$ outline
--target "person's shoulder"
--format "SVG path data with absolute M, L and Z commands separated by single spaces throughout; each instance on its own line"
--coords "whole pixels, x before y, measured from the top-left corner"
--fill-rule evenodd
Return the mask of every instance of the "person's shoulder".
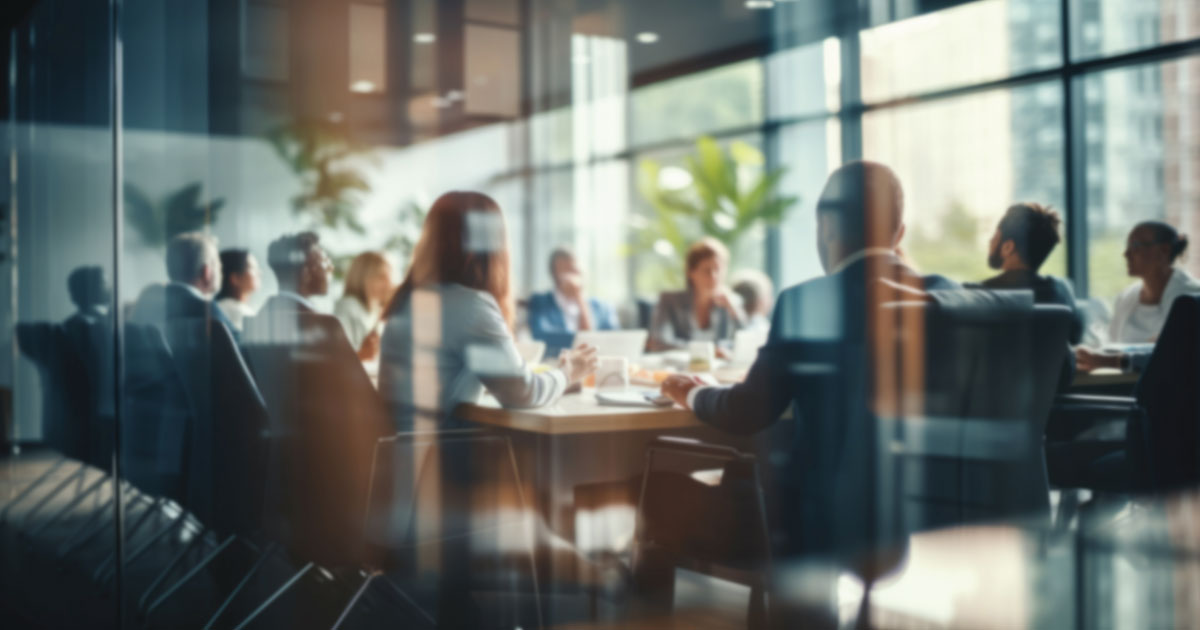
M 953 290 L 963 288 L 959 283 L 939 274 L 930 274 L 921 276 L 925 290 Z
M 1174 272 L 1174 276 L 1178 277 L 1185 293 L 1193 293 L 1200 292 L 1200 280 L 1193 276 L 1183 269 L 1176 268 Z
M 687 302 L 689 294 L 688 290 L 669 290 L 660 292 L 658 299 L 659 304 L 675 304 Z
M 554 297 L 553 292 L 549 291 L 544 292 L 532 293 L 528 299 L 529 307 L 532 309 L 539 308 L 546 308 L 554 303 Z

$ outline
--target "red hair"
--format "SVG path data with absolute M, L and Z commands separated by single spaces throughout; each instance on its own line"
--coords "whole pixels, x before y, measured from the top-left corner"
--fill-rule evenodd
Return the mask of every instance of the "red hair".
M 515 321 L 510 281 L 510 257 L 505 226 L 500 206 L 491 198 L 483 193 L 454 191 L 446 193 L 437 199 L 430 209 L 404 281 L 397 290 L 387 311 L 393 314 L 407 302 L 416 288 L 439 283 L 452 283 L 489 293 L 497 302 L 510 329 Z

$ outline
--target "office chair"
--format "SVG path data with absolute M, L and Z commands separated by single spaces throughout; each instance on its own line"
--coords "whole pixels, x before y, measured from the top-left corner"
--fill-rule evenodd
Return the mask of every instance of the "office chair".
M 1055 409 L 1058 431 L 1047 437 L 1047 458 L 1056 464 L 1053 468 L 1059 473 L 1052 481 L 1062 488 L 1083 488 L 1108 493 L 1131 494 L 1157 494 L 1194 486 L 1200 482 L 1200 310 L 1200 295 L 1180 295 L 1173 303 L 1150 359 L 1131 397 L 1065 395 L 1057 398 Z M 1124 439 L 1120 441 L 1077 439 L 1093 427 L 1112 422 L 1125 424 Z
M 742 584 L 751 588 L 747 619 L 749 628 L 764 628 L 770 619 L 767 577 L 770 573 L 771 548 L 766 501 L 755 457 L 730 447 L 711 445 L 684 438 L 660 437 L 647 446 L 636 511 L 633 568 L 636 583 L 665 601 L 673 594 L 674 568 L 679 567 Z M 679 534 L 680 527 L 662 526 L 668 519 L 665 514 L 679 509 L 670 490 L 669 475 L 655 470 L 655 461 L 673 457 L 687 461 L 689 472 L 719 466 L 722 478 L 712 490 L 703 491 L 699 509 L 709 508 L 704 515 L 692 513 L 683 515 L 685 519 L 700 523 L 709 536 L 698 536 L 696 531 Z M 646 518 L 647 512 L 658 508 L 658 517 Z M 691 481 L 678 480 L 699 490 Z M 721 495 L 726 501 L 714 501 Z
M 376 449 L 365 538 L 377 552 L 375 565 L 364 567 L 368 575 L 339 618 L 334 628 L 371 627 L 400 618 L 413 628 L 456 627 L 542 627 L 540 588 L 535 557 L 536 517 L 531 517 L 509 438 L 472 429 L 431 432 L 414 432 L 381 438 Z

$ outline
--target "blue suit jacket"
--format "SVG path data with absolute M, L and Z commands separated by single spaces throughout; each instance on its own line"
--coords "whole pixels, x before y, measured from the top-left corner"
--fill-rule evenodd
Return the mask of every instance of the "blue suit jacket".
M 547 346 L 547 356 L 555 356 L 560 350 L 572 347 L 575 334 L 567 329 L 565 317 L 551 291 L 532 295 L 529 300 L 528 317 L 531 334 L 534 339 L 545 342 Z M 594 298 L 589 298 L 589 306 L 594 319 L 593 330 L 616 330 L 620 328 L 615 309 L 610 305 Z

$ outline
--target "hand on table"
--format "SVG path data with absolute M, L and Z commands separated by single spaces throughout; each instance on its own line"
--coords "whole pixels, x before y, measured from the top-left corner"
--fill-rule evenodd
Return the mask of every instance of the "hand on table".
M 598 362 L 597 349 L 584 343 L 577 348 L 564 351 L 560 356 L 559 360 L 560 368 L 567 377 L 568 385 L 573 385 L 580 382 L 596 370 Z
M 1089 372 L 1099 368 L 1107 367 L 1114 368 L 1120 368 L 1122 355 L 1114 353 L 1101 353 L 1085 347 L 1081 346 L 1075 349 L 1077 371 L 1083 372 Z
M 667 377 L 663 382 L 661 388 L 662 394 L 684 408 L 688 408 L 687 401 L 688 393 L 696 387 L 706 385 L 699 378 L 691 375 L 674 374 Z

